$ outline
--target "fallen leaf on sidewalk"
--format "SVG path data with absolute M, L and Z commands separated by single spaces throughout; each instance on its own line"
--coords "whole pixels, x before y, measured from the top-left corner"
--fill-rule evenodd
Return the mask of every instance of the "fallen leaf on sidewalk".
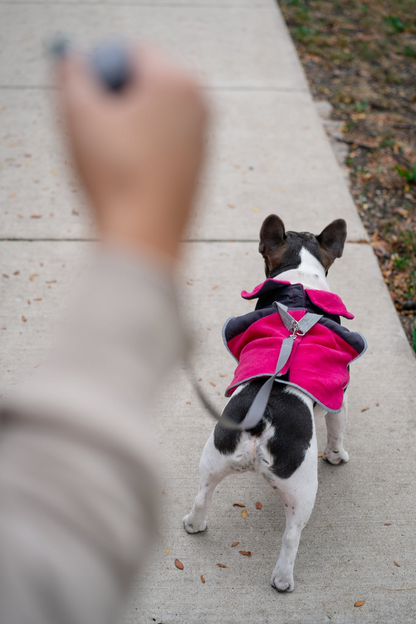
M 27 322 L 27 318 L 24 316 L 22 316 L 21 319 L 23 322 Z
M 231 546 L 231 547 L 235 547 L 235 546 L 239 545 L 240 542 L 238 541 L 236 542 L 234 542 Z
M 21 272 L 18 270 L 16 271 L 15 272 L 14 270 L 13 275 L 17 275 Z
M 402 567 L 395 561 L 393 562 L 396 567 Z
M 391 523 L 384 523 L 384 526 L 391 526 Z
M 361 412 L 364 412 L 369 410 L 370 408 L 371 407 L 366 407 L 362 409 Z
M 354 605 L 354 607 L 360 607 L 364 605 L 365 603 L 365 601 L 363 600 L 361 601 L 357 601 Z
M 170 552 L 170 548 L 167 548 L 166 551 L 167 554 L 171 553 Z
M 228 374 L 220 374 L 220 378 L 221 376 L 223 378 L 228 376 Z
M 38 219 L 41 218 L 41 215 L 38 215 L 34 214 L 33 216 L 32 214 L 30 218 L 34 219 Z
M 251 551 L 239 551 L 239 553 L 245 556 L 251 556 Z
M 202 583 L 205 583 L 206 582 L 204 577 L 203 576 L 202 574 L 200 577 Z
M 213 387 L 217 387 L 216 386 L 215 382 L 211 381 L 209 382 Z
M 252 210 L 257 213 L 258 213 L 261 211 L 257 208 L 255 207 L 254 206 Z
M 221 568 L 227 568 L 227 566 L 223 564 L 219 563 L 216 564 L 216 565 Z
M 175 559 L 175 565 L 178 569 L 182 570 L 184 569 L 184 565 L 177 559 Z
M 227 204 L 228 207 L 231 208 L 235 208 L 235 205 L 231 204 Z
M 323 457 L 323 453 L 318 453 L 318 458 L 319 458 Z
M 212 290 L 214 290 L 218 288 L 218 285 L 216 285 L 212 287 Z
M 246 519 L 249 514 L 248 513 L 246 509 L 243 509 L 242 514 L 241 514 L 244 519 Z
M 245 504 L 239 503 L 233 503 L 233 506 L 244 507 L 245 507 Z
M 256 509 L 261 510 L 262 508 L 262 503 L 260 502 L 256 502 Z

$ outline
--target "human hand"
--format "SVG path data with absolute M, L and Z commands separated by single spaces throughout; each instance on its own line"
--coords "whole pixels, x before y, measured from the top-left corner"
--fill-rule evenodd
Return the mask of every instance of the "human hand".
M 113 242 L 132 248 L 151 248 L 169 259 L 178 257 L 179 244 L 191 210 L 203 153 L 204 132 L 207 116 L 206 104 L 193 78 L 161 53 L 149 47 L 131 48 L 132 80 L 120 94 L 115 95 L 106 91 L 83 58 L 72 54 L 60 61 L 59 76 L 64 111 L 70 142 L 77 167 L 90 199 L 101 236 L 106 241 Z

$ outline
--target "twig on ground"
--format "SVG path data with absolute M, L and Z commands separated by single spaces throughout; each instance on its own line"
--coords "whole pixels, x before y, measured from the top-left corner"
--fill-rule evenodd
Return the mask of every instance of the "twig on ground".
M 355 145 L 362 148 L 369 150 L 375 150 L 379 148 L 378 144 L 374 146 L 366 143 L 356 142 L 358 141 L 343 138 L 335 137 L 334 137 L 336 141 L 342 142 L 349 145 Z

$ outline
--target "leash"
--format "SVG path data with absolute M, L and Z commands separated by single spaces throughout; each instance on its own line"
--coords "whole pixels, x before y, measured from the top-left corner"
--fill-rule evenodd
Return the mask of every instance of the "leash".
M 260 422 L 264 415 L 276 377 L 281 376 L 280 372 L 285 366 L 291 355 L 295 341 L 297 337 L 302 337 L 324 316 L 308 312 L 298 322 L 289 314 L 287 306 L 275 301 L 274 306 L 276 307 L 285 326 L 292 334 L 283 340 L 276 366 L 275 373 L 262 385 L 242 422 L 237 423 L 227 417 L 224 413 L 220 414 L 201 389 L 193 377 L 190 376 L 190 380 L 199 399 L 210 414 L 221 426 L 229 429 L 242 430 L 252 429 Z

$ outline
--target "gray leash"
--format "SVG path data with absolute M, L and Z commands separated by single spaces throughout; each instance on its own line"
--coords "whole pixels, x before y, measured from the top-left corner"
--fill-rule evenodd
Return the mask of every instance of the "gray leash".
M 251 406 L 242 422 L 238 424 L 230 419 L 225 414 L 220 414 L 207 398 L 195 381 L 192 378 L 192 383 L 197 394 L 201 402 L 219 424 L 225 428 L 241 430 L 246 430 L 254 428 L 261 420 L 264 415 L 276 377 L 280 376 L 280 372 L 286 364 L 291 354 L 295 340 L 297 336 L 303 336 L 324 316 L 307 312 L 301 320 L 297 321 L 287 312 L 287 307 L 278 302 L 273 302 L 278 310 L 285 327 L 292 332 L 290 336 L 283 340 L 278 359 L 275 372 L 262 386 L 258 392 Z

